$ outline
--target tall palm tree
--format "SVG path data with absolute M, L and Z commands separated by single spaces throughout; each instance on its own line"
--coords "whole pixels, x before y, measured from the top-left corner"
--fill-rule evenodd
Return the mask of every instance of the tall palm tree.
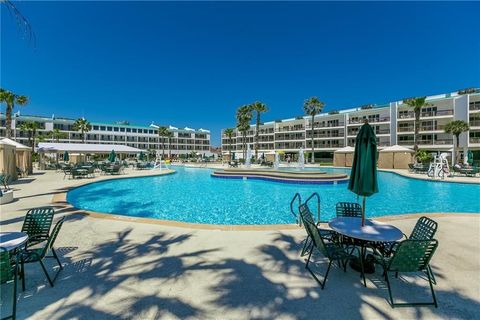
M 25 121 L 27 122 L 23 122 L 20 126 L 20 130 L 23 132 L 27 132 L 28 136 L 28 142 L 32 149 L 32 153 L 36 152 L 35 151 L 35 143 L 37 132 L 37 131 L 40 127 L 38 123 L 37 122 L 29 121 Z
M 426 97 L 418 97 L 414 98 L 411 98 L 403 100 L 403 103 L 413 109 L 415 117 L 414 124 L 414 151 L 418 151 L 418 145 L 420 126 L 420 120 L 421 110 L 424 106 L 425 107 L 433 105 L 427 102 L 426 101 Z
M 260 119 L 261 113 L 264 113 L 268 111 L 267 105 L 261 102 L 257 101 L 250 105 L 253 112 L 254 111 L 256 115 L 256 122 L 255 143 L 255 159 L 258 159 L 259 137 L 259 135 Z
M 316 97 L 312 97 L 304 101 L 304 106 L 303 104 L 304 111 L 306 115 L 311 116 L 311 140 L 312 148 L 311 163 L 313 164 L 315 161 L 315 157 L 314 136 L 314 120 L 315 116 L 322 112 L 323 109 L 325 105 L 325 103 L 321 101 Z
M 450 122 L 445 125 L 444 131 L 451 134 L 456 137 L 455 138 L 456 146 L 455 151 L 456 149 L 455 156 L 455 162 L 459 162 L 459 135 L 463 133 L 469 131 L 470 128 L 467 122 L 460 120 L 456 120 Z
M 159 138 L 159 141 L 161 141 L 162 149 L 162 158 L 164 158 L 165 151 L 164 148 L 164 138 L 168 136 L 169 135 L 169 131 L 167 127 L 163 126 L 159 126 L 157 130 Z
M 237 109 L 237 115 L 236 113 L 237 123 L 237 127 L 238 131 L 242 133 L 243 143 L 242 142 L 243 150 L 243 159 L 246 160 L 247 141 L 246 140 L 247 133 L 250 128 L 250 123 L 252 119 L 253 115 L 252 114 L 252 110 L 250 105 L 243 105 Z
M 28 97 L 21 95 L 16 94 L 2 88 L 0 88 L 0 103 L 6 103 L 6 113 L 5 111 L 6 119 L 6 137 L 11 139 L 12 135 L 11 130 L 12 115 L 15 105 L 16 104 L 22 106 L 28 104 Z
M 228 128 L 224 130 L 225 137 L 226 136 L 227 136 L 229 143 L 229 149 L 230 161 L 232 161 L 232 140 L 234 133 L 234 129 L 232 128 Z
M 91 124 L 84 118 L 79 118 L 74 122 L 73 129 L 77 131 L 80 131 L 81 135 L 82 143 L 86 142 L 85 141 L 85 133 L 89 132 L 91 129 Z
M 173 136 L 173 132 L 172 132 L 168 130 L 167 129 L 166 137 L 168 140 L 169 155 L 169 159 L 171 159 L 171 140 Z

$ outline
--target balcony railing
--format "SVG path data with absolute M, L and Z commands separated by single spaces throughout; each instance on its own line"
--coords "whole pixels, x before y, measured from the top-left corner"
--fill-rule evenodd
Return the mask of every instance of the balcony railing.
M 330 128 L 333 127 L 343 127 L 344 125 L 343 121 L 342 123 L 315 123 L 314 129 Z M 311 130 L 311 125 L 309 124 L 307 124 L 306 127 L 307 130 Z
M 421 119 L 423 117 L 444 116 L 449 115 L 453 115 L 453 110 L 439 110 L 437 111 L 422 111 L 420 115 Z M 400 119 L 408 119 L 416 117 L 413 111 L 409 111 L 409 112 L 399 114 L 398 117 Z
M 343 137 L 343 134 L 338 134 L 339 133 L 335 134 L 314 134 L 313 137 L 316 138 L 332 138 Z M 307 134 L 307 139 L 311 139 L 312 137 L 312 135 L 311 134 Z
M 349 124 L 357 124 L 362 123 L 366 120 L 368 120 L 369 123 L 373 123 L 384 122 L 390 121 L 390 117 L 383 117 L 379 118 L 373 118 L 367 119 L 369 118 L 353 119 L 349 119 Z
M 480 126 L 480 120 L 470 120 L 469 123 L 470 127 L 476 127 Z
M 473 111 L 474 110 L 480 110 L 480 103 L 476 102 L 477 103 L 471 103 L 469 106 L 469 110 Z
M 299 131 L 303 131 L 305 129 L 302 125 L 301 127 L 287 127 L 279 128 L 275 131 L 278 132 L 282 132 Z
M 480 137 L 470 137 L 469 140 L 470 143 L 480 144 Z

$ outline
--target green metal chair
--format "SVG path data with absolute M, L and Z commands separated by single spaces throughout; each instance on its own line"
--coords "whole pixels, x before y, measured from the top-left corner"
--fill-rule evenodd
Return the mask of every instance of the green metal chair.
M 65 220 L 65 217 L 62 217 L 56 224 L 53 229 L 52 232 L 44 246 L 39 248 L 31 248 L 27 247 L 20 255 L 20 260 L 22 284 L 22 289 L 25 290 L 25 273 L 24 266 L 25 264 L 39 262 L 44 272 L 51 287 L 54 287 L 53 282 L 49 275 L 43 262 L 43 258 L 55 258 L 60 268 L 57 274 L 63 269 L 63 267 L 53 247 L 55 241 Z M 52 251 L 52 256 L 47 256 L 48 251 Z
M 10 253 L 5 249 L 0 247 L 0 284 L 2 285 L 13 282 L 12 309 L 12 313 L 10 316 L 4 317 L 0 320 L 9 319 L 15 319 L 16 317 L 17 288 L 18 262 L 18 255 L 15 254 L 15 257 L 12 262 Z
M 360 205 L 361 204 L 349 202 L 338 202 L 336 205 L 336 216 L 339 217 L 357 217 L 361 218 L 362 216 L 362 209 Z
M 405 306 L 432 305 L 438 307 L 435 294 L 433 287 L 433 283 L 430 272 L 428 270 L 430 261 L 438 246 L 438 241 L 434 239 L 426 240 L 414 240 L 408 239 L 399 243 L 392 257 L 391 258 L 376 255 L 376 262 L 382 265 L 384 272 L 385 280 L 387 283 L 390 301 L 392 308 Z M 427 275 L 430 288 L 433 300 L 432 302 L 424 302 L 394 303 L 391 285 L 388 274 L 393 272 L 397 275 L 400 273 L 406 273 L 425 272 Z
M 422 216 L 417 221 L 411 233 L 408 237 L 404 234 L 406 239 L 415 240 L 429 240 L 433 239 L 436 232 L 438 228 L 438 223 L 428 217 Z M 377 247 L 382 254 L 387 257 L 392 255 L 396 249 L 400 242 L 392 242 L 390 243 L 379 243 Z M 430 274 L 433 283 L 436 284 L 436 280 L 429 264 L 426 269 Z
M 319 284 L 322 290 L 324 289 L 332 263 L 337 261 L 339 266 L 343 266 L 344 271 L 345 273 L 348 260 L 357 259 L 357 256 L 353 254 L 356 250 L 359 258 L 360 254 L 358 248 L 351 246 L 346 246 L 344 247 L 337 243 L 333 242 L 328 242 L 326 241 L 317 227 L 310 217 L 312 216 L 307 204 L 302 204 L 299 208 L 301 219 L 308 235 L 312 240 L 313 246 L 307 259 L 305 267 Z M 329 262 L 323 281 L 320 280 L 309 267 L 309 263 L 314 250 L 315 249 L 327 258 Z M 361 267 L 361 274 L 365 287 L 366 283 L 362 259 L 359 259 Z
M 47 240 L 49 238 L 49 234 L 53 219 L 54 215 L 54 209 L 51 207 L 40 207 L 28 210 L 23 223 L 21 231 L 28 234 L 29 238 L 27 245 L 29 246 L 37 244 Z

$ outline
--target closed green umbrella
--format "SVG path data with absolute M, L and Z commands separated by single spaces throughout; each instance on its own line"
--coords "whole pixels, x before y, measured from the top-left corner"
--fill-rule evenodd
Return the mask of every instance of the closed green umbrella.
M 108 160 L 111 162 L 115 162 L 116 156 L 115 152 L 116 151 L 112 150 L 109 155 Z
M 63 155 L 63 160 L 66 162 L 70 161 L 69 160 L 69 154 L 66 150 Z
M 365 213 L 365 204 L 366 198 L 378 192 L 377 169 L 377 152 L 376 137 L 372 127 L 366 122 L 360 129 L 356 138 L 355 151 L 348 189 L 360 196 L 363 196 L 362 217 L 362 226 L 364 225 Z
M 470 150 L 468 150 L 467 155 L 467 162 L 471 167 L 473 164 L 473 152 Z
M 146 160 L 145 159 L 145 156 L 143 152 L 140 152 L 139 156 L 139 160 L 142 161 Z

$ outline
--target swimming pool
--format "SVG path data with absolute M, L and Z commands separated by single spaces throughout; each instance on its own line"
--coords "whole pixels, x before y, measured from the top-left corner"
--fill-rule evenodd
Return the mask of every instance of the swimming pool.
M 356 195 L 349 191 L 346 184 L 330 185 L 287 184 L 257 180 L 215 179 L 210 176 L 212 170 L 180 167 L 175 167 L 176 174 L 164 176 L 119 179 L 93 183 L 71 190 L 67 196 L 67 201 L 77 208 L 98 212 L 194 223 L 233 225 L 287 224 L 296 222 L 290 212 L 289 205 L 292 197 L 298 191 L 304 200 L 313 192 L 318 192 L 321 197 L 321 208 L 322 220 L 333 218 L 335 205 L 339 201 L 356 201 Z M 366 211 L 368 217 L 373 217 L 397 214 L 432 212 L 451 212 L 480 213 L 480 205 L 478 198 L 480 191 L 480 185 L 453 183 L 435 182 L 406 178 L 390 172 L 379 172 L 379 193 L 367 199 Z M 349 172 L 345 169 L 321 168 L 329 172 Z

